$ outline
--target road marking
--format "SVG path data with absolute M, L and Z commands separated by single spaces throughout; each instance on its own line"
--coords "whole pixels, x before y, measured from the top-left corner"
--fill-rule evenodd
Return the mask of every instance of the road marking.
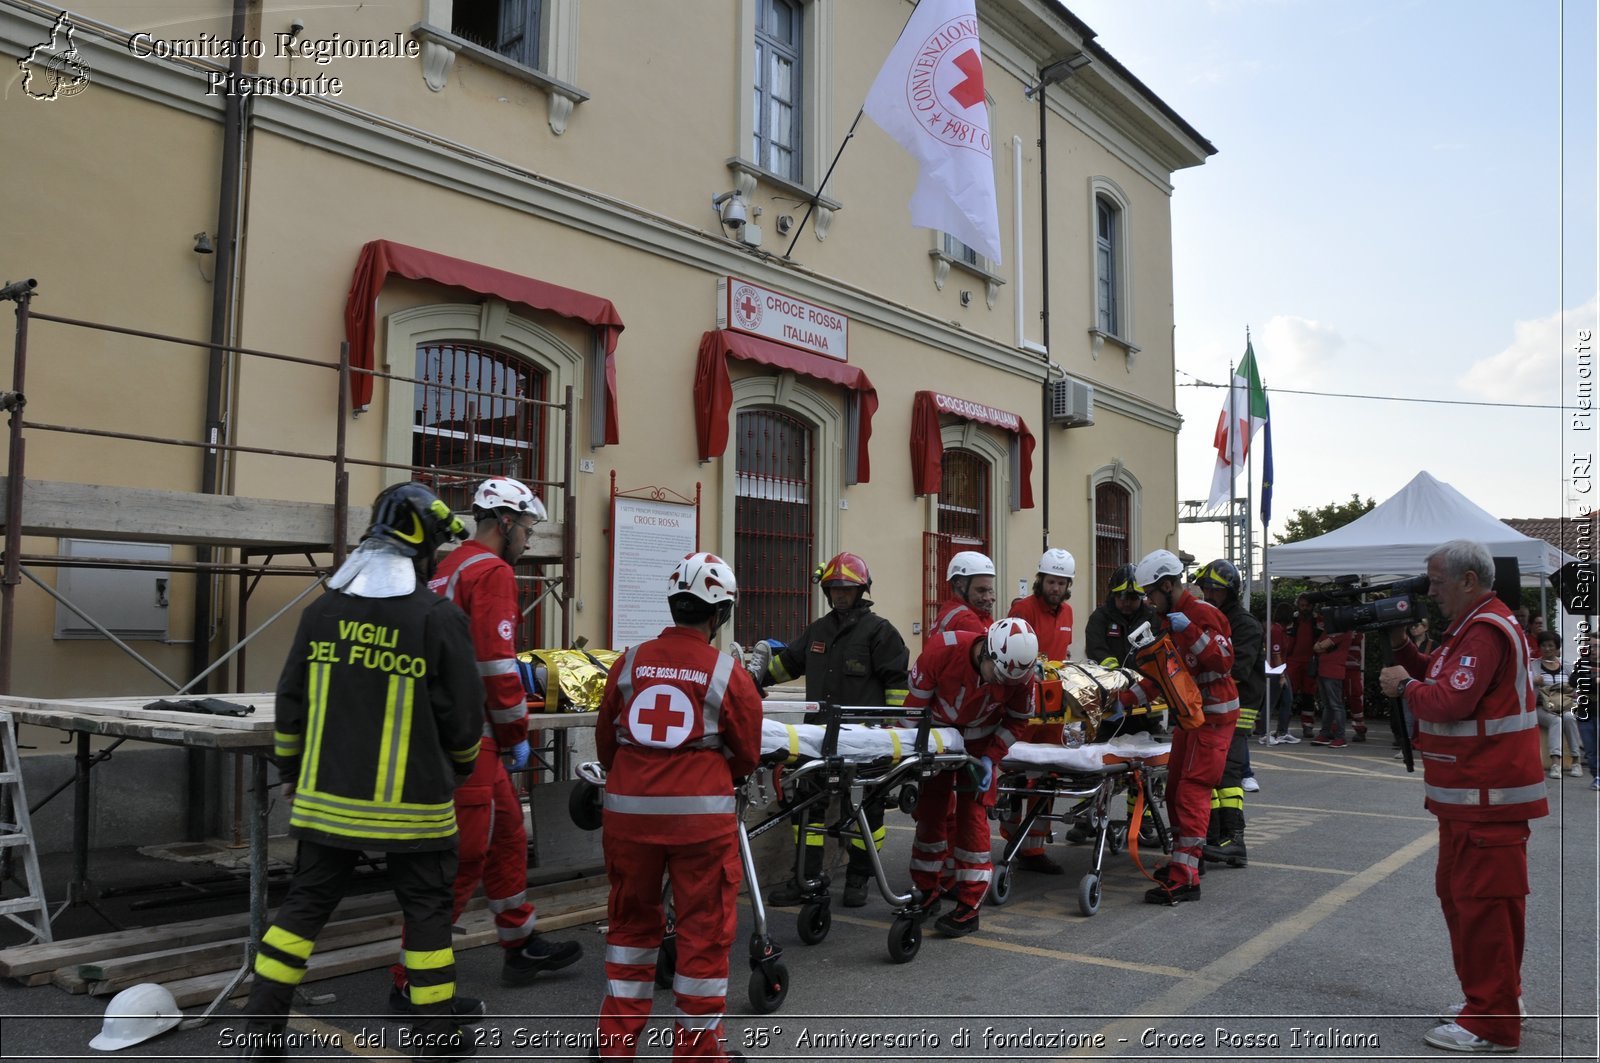
M 1263 761 L 1275 771 L 1280 770 L 1288 772 L 1339 775 L 1343 776 L 1354 775 L 1380 779 L 1422 782 L 1421 773 L 1407 773 L 1395 762 L 1387 762 L 1388 770 L 1377 770 L 1350 763 L 1336 765 L 1331 762 L 1318 762 L 1314 768 L 1301 756 L 1293 754 L 1269 754 L 1251 753 L 1252 765 L 1259 760 Z
M 409 1054 L 400 1054 L 382 1047 L 361 1045 L 354 1042 L 358 1031 L 350 1030 L 297 1013 L 292 1013 L 288 1025 L 291 1030 L 307 1034 L 314 1033 L 329 1040 L 325 1043 L 330 1050 L 334 1045 L 345 1054 L 378 1060 L 391 1060 L 403 1063 L 411 1058 Z M 388 1039 L 386 1029 L 384 1040 Z
M 1239 978 L 1269 957 L 1437 845 L 1437 833 L 1426 834 L 1312 900 L 1300 913 L 1282 919 L 1186 977 L 1160 995 L 1145 1000 L 1141 1010 L 1103 1028 L 1105 1049 L 1080 1049 L 1058 1058 L 1066 1060 L 1116 1054 L 1119 1043 L 1137 1049 L 1139 1032 L 1148 1026 L 1148 1017 L 1190 1014 L 1200 1010 L 1195 1006 L 1222 984 Z
M 1406 821 L 1436 823 L 1436 817 L 1429 815 L 1419 815 L 1415 816 L 1390 813 L 1357 811 L 1338 808 L 1337 813 L 1340 817 L 1353 816 L 1361 816 Z M 1272 805 L 1246 801 L 1247 810 L 1255 808 L 1328 814 L 1330 809 L 1306 806 Z

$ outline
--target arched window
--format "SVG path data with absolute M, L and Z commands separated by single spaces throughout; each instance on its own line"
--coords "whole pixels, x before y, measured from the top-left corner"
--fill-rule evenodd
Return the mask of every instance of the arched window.
M 810 619 L 811 574 L 815 563 L 816 523 L 813 490 L 814 434 L 810 424 L 780 409 L 755 408 L 740 411 L 736 417 L 734 568 L 740 583 L 739 603 L 735 613 L 734 638 L 747 645 L 764 637 L 791 638 L 804 630 Z
M 476 344 L 442 341 L 417 344 L 412 429 L 412 465 L 438 467 L 441 472 L 415 474 L 458 512 L 469 509 L 475 484 L 487 477 L 501 475 L 527 480 L 544 478 L 543 438 L 546 409 L 513 400 L 529 398 L 543 400 L 547 397 L 548 376 L 517 356 Z
M 1097 603 L 1103 603 L 1107 597 L 1107 587 L 1111 573 L 1118 567 L 1131 562 L 1131 493 L 1118 483 L 1106 482 L 1095 486 L 1094 542 L 1095 546 L 1095 594 Z
M 938 532 L 949 537 L 953 551 L 972 550 L 989 554 L 992 535 L 990 527 L 990 465 L 982 456 L 969 450 L 954 449 L 944 451 L 941 466 L 942 475 L 938 503 Z

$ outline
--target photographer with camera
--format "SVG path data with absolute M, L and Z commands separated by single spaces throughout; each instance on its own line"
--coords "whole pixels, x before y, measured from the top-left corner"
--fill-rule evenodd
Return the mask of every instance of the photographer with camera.
M 1415 724 L 1415 743 L 1424 761 L 1425 805 L 1439 820 L 1439 853 L 1435 884 L 1449 933 L 1453 960 L 1466 999 L 1424 1038 L 1433 1047 L 1472 1053 L 1514 1052 L 1520 1042 L 1521 969 L 1529 879 L 1527 853 L 1530 820 L 1549 814 L 1526 644 L 1509 610 L 1493 593 L 1495 562 L 1484 544 L 1456 539 L 1436 549 L 1427 559 L 1428 592 L 1450 623 L 1440 648 L 1428 659 L 1418 653 L 1401 625 L 1390 630 L 1396 664 L 1381 670 L 1380 687 L 1386 696 L 1400 698 Z

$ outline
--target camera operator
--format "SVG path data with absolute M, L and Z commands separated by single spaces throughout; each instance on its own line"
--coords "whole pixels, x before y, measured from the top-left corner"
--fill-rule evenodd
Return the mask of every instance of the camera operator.
M 1418 653 L 1401 626 L 1390 631 L 1396 664 L 1379 673 L 1383 694 L 1400 698 L 1415 727 L 1415 744 L 1423 759 L 1426 805 L 1439 822 L 1439 852 L 1435 884 L 1449 933 L 1455 969 L 1467 998 L 1424 1038 L 1431 1046 L 1463 1052 L 1511 1052 L 1520 1044 L 1521 965 L 1529 881 L 1527 855 L 1530 820 L 1549 814 L 1525 641 L 1509 610 L 1493 595 L 1494 563 L 1488 549 L 1480 543 L 1456 539 L 1436 549 L 1427 560 L 1428 592 L 1450 623 L 1440 649 L 1428 659 Z

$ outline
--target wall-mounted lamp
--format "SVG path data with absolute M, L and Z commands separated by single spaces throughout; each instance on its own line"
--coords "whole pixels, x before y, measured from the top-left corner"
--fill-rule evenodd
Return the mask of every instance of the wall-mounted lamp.
M 713 208 L 718 212 L 720 224 L 729 230 L 736 237 L 746 224 L 748 217 L 746 206 L 741 192 L 736 189 L 715 196 L 712 201 Z
M 207 283 L 211 283 L 213 278 L 206 275 L 201 265 L 207 258 L 215 253 L 215 248 L 208 233 L 202 231 L 195 234 L 193 251 L 198 257 L 196 261 L 198 271 L 203 280 Z

